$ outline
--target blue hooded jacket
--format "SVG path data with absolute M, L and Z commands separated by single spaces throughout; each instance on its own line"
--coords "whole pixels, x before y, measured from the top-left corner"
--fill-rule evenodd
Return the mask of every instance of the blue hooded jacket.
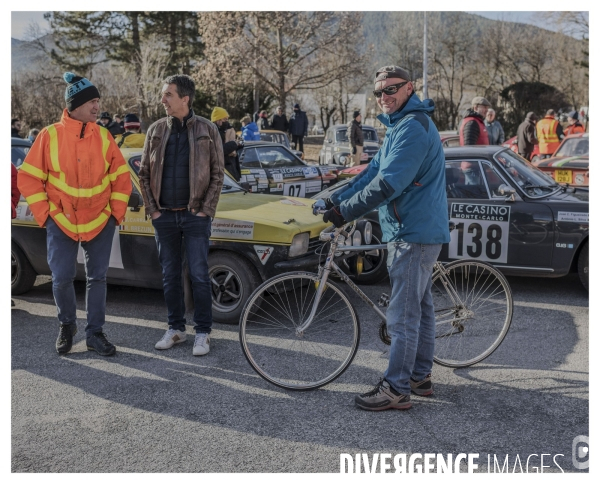
M 379 207 L 379 219 L 385 242 L 396 241 L 424 244 L 441 244 L 450 242 L 445 174 L 445 159 L 439 133 L 430 117 L 435 105 L 431 99 L 421 101 L 414 93 L 401 109 L 389 115 L 382 114 L 377 117 L 388 128 L 382 146 L 367 168 L 347 185 L 345 189 L 337 192 L 331 197 L 333 203 L 340 206 L 341 213 L 347 221 L 356 219 Z
M 260 132 L 258 127 L 255 122 L 251 122 L 242 128 L 242 138 L 246 141 L 260 141 Z

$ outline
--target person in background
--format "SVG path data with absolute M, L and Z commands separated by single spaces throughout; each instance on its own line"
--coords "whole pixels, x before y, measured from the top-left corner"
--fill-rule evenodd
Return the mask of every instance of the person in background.
M 362 129 L 360 111 L 356 110 L 353 114 L 353 119 L 348 126 L 348 136 L 352 149 L 352 154 L 351 161 L 349 165 L 351 167 L 360 165 L 361 156 L 363 152 L 364 136 Z
M 243 142 L 237 142 L 236 137 L 235 130 L 229 122 L 229 116 L 227 111 L 220 107 L 215 107 L 211 114 L 211 122 L 215 123 L 218 128 L 223 147 L 224 155 L 224 167 L 238 182 L 241 177 L 241 172 L 237 150 L 243 148 Z
M 556 113 L 552 108 L 546 111 L 546 116 L 537 122 L 536 127 L 536 133 L 539 145 L 540 158 L 543 159 L 551 157 L 558 148 L 564 135 L 562 127 L 556 117 Z
M 115 140 L 119 148 L 143 148 L 145 142 L 146 136 L 145 134 L 141 133 L 141 124 L 139 118 L 134 114 L 125 114 L 124 123 L 125 133 L 116 136 Z
M 117 114 L 116 113 L 113 117 L 113 121 L 121 127 L 122 131 L 122 133 L 125 132 L 124 121 L 121 115 Z
M 267 112 L 266 110 L 262 110 L 259 114 L 258 125 L 260 130 L 267 130 L 271 129 L 271 127 L 268 118 Z
M 282 106 L 278 106 L 275 113 L 272 117 L 271 122 L 271 129 L 276 130 L 283 131 L 281 132 L 288 133 L 289 124 L 286 116 L 283 112 Z
M 106 277 L 116 227 L 123 222 L 132 188 L 129 170 L 121 152 L 109 132 L 94 123 L 99 109 L 100 91 L 87 79 L 66 71 L 63 78 L 67 84 L 65 95 L 66 106 L 60 121 L 41 130 L 19 170 L 18 186 L 39 226 L 46 228 L 48 264 L 52 274 L 52 288 L 60 327 L 55 350 L 60 354 L 68 353 L 72 349 L 73 337 L 77 332 L 76 297 L 73 283 L 77 270 L 77 257 L 79 246 L 83 250 L 86 278 L 85 304 L 87 317 L 86 338 L 87 349 L 103 356 L 115 355 L 116 349 L 103 332 L 106 308 Z
M 220 196 L 224 178 L 224 157 L 217 126 L 207 119 L 194 114 L 192 107 L 196 90 L 194 80 L 188 75 L 172 75 L 164 81 L 161 100 L 167 115 L 154 123 L 148 128 L 147 137 L 152 142 L 145 142 L 139 174 L 140 185 L 147 217 L 151 217 L 163 276 L 163 289 L 167 308 L 168 328 L 163 336 L 155 345 L 155 349 L 166 350 L 186 340 L 186 324 L 182 274 L 183 255 L 182 248 L 185 244 L 194 304 L 193 318 L 195 335 L 192 356 L 201 356 L 209 353 L 212 322 L 212 305 L 211 284 L 208 271 L 208 256 L 212 222 Z
M 28 139 L 33 143 L 37 137 L 40 131 L 39 129 L 33 128 L 35 129 L 31 129 L 28 134 Z
M 490 145 L 487 131 L 484 123 L 484 119 L 491 104 L 483 97 L 477 96 L 472 99 L 470 108 L 463 119 L 459 128 L 460 142 L 460 146 L 477 145 Z
M 572 111 L 568 113 L 568 117 L 567 119 L 568 125 L 564 133 L 566 137 L 573 134 L 581 133 L 585 133 L 585 129 L 579 121 L 579 115 L 576 111 Z
M 242 136 L 243 140 L 248 141 L 260 141 L 260 132 L 258 127 L 256 123 L 251 120 L 250 116 L 246 115 L 241 119 L 242 127 Z
M 520 155 L 528 161 L 531 161 L 531 156 L 535 147 L 538 143 L 536 132 L 537 115 L 533 112 L 528 112 L 524 121 L 519 126 L 517 132 L 517 140 L 518 154 Z
M 11 123 L 11 137 L 14 137 L 21 138 L 20 131 L 22 127 L 21 121 L 20 120 L 16 118 L 12 118 Z
M 501 124 L 496 118 L 496 113 L 494 109 L 490 108 L 487 110 L 486 117 L 484 122 L 488 135 L 489 145 L 502 145 L 505 140 L 505 136 L 504 131 Z
M 293 149 L 303 152 L 303 138 L 307 136 L 308 132 L 308 119 L 305 112 L 300 110 L 300 106 L 296 103 L 293 108 L 294 112 L 291 116 L 289 122 L 289 132 L 292 137 Z
M 112 120 L 111 115 L 107 112 L 103 112 L 100 114 L 100 118 L 97 122 L 97 124 L 107 129 L 111 134 L 115 138 L 118 134 L 122 134 L 122 130 L 121 126 L 116 123 Z

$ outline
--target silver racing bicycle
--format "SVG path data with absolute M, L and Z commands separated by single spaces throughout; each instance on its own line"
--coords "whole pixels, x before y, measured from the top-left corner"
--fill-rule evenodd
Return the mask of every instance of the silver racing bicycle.
M 250 296 L 242 312 L 239 329 L 240 341 L 244 355 L 255 371 L 263 378 L 274 385 L 291 390 L 305 390 L 316 389 L 333 381 L 347 369 L 356 355 L 360 339 L 360 323 L 354 304 L 356 296 L 366 303 L 380 317 L 379 336 L 386 345 L 391 343 L 387 330 L 385 313 L 379 307 L 386 308 L 390 297 L 383 293 L 376 305 L 340 268 L 333 259 L 354 257 L 354 265 L 359 273 L 362 259 L 368 252 L 386 249 L 386 245 L 370 245 L 370 223 L 363 220 L 358 223 L 352 222 L 337 230 L 332 226 L 322 232 L 319 237 L 328 251 L 324 264 L 319 266 L 318 273 L 302 272 L 289 272 L 274 277 L 261 284 Z M 508 332 L 512 319 L 513 303 L 511 290 L 505 277 L 489 263 L 473 260 L 459 260 L 444 264 L 438 261 L 434 266 L 432 277 L 432 293 L 436 317 L 436 335 L 434 361 L 443 366 L 458 368 L 467 367 L 482 361 L 496 350 Z M 331 278 L 332 274 L 346 283 L 356 294 L 346 294 Z M 324 210 L 314 210 L 316 215 Z

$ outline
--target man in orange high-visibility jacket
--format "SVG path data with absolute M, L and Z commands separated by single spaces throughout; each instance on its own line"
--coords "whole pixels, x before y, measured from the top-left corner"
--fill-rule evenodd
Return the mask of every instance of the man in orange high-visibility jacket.
M 88 79 L 66 72 L 63 77 L 67 84 L 65 95 L 66 107 L 60 121 L 43 129 L 24 160 L 18 175 L 18 186 L 40 227 L 46 227 L 48 262 L 52 275 L 52 286 L 61 328 L 55 346 L 59 354 L 70 352 L 76 331 L 76 301 L 73 283 L 75 277 L 78 248 L 80 243 L 84 253 L 86 276 L 86 309 L 87 315 L 86 338 L 87 348 L 105 356 L 114 355 L 116 349 L 103 332 L 106 300 L 106 279 L 115 227 L 123 221 L 132 187 L 128 167 L 111 134 L 95 123 L 99 107 L 99 91 Z
M 558 148 L 560 144 L 561 140 L 564 136 L 562 127 L 559 122 L 555 119 L 555 112 L 553 109 L 549 109 L 544 118 L 537 122 L 536 128 L 539 145 L 540 158 L 542 159 L 551 157 Z
M 571 111 L 568 115 L 568 125 L 564 132 L 566 137 L 573 134 L 585 133 L 585 129 L 579 121 L 579 115 L 577 111 Z

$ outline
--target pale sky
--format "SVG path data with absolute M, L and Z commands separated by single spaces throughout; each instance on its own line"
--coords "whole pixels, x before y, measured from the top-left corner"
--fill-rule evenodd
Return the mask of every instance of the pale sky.
M 28 26 L 32 22 L 36 22 L 43 29 L 48 29 L 48 24 L 43 18 L 43 12 L 35 12 L 11 11 L 11 37 L 21 40 L 25 40 L 24 36 Z M 496 20 L 502 20 L 526 23 L 545 28 L 551 28 L 539 20 L 538 12 L 530 11 L 468 11 L 468 13 L 472 13 Z

